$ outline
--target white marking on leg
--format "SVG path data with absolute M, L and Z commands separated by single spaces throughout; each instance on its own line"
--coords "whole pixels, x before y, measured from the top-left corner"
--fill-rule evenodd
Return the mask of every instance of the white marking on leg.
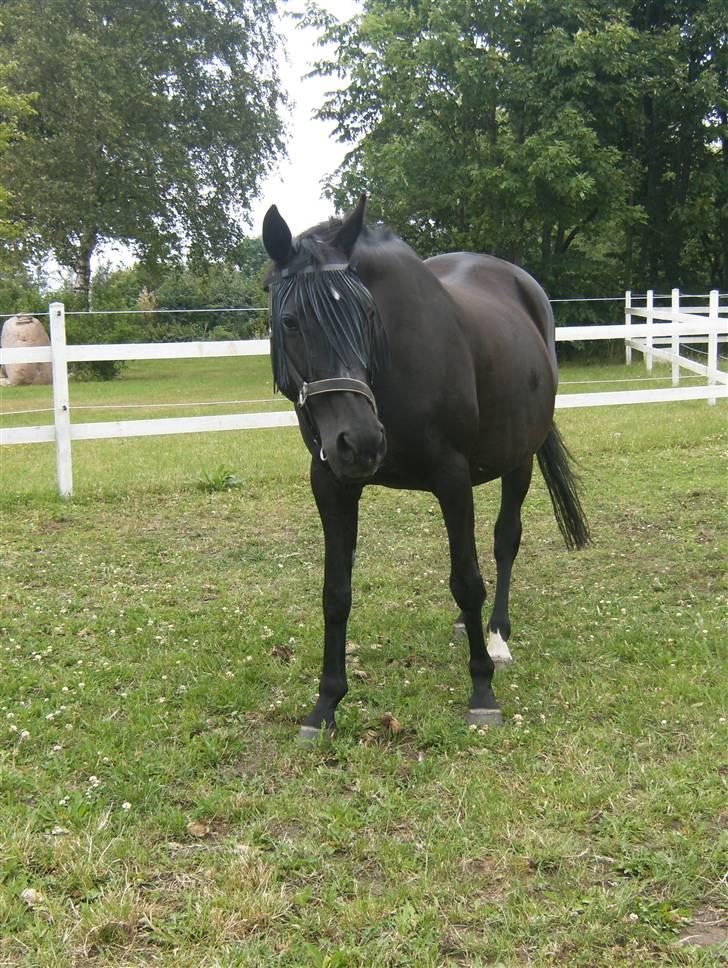
M 502 666 L 512 664 L 513 658 L 506 642 L 497 631 L 489 630 L 487 648 L 489 654 L 496 666 Z

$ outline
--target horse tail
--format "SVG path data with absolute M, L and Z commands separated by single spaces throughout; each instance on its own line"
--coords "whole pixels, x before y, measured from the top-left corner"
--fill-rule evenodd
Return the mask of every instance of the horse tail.
M 536 456 L 550 496 L 558 526 L 567 546 L 570 550 L 583 548 L 591 541 L 588 523 L 578 495 L 578 478 L 572 467 L 573 459 L 555 425 L 553 425 L 546 439 L 537 452 Z

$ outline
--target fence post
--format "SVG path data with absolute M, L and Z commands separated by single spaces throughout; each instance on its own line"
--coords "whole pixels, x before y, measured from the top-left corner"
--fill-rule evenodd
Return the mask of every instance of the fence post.
M 680 294 L 678 288 L 673 288 L 671 292 L 671 322 L 673 327 L 673 331 L 671 337 L 671 351 L 673 355 L 672 366 L 672 386 L 678 386 L 680 381 L 680 364 L 676 358 L 680 352 L 679 318 L 680 306 Z
M 625 293 L 625 326 L 629 328 L 631 325 L 631 317 L 632 295 L 631 291 L 627 290 Z M 628 332 L 625 338 L 625 357 L 626 365 L 630 365 L 632 362 L 632 348 L 627 341 L 630 337 Z
M 57 482 L 58 495 L 62 498 L 70 498 L 73 488 L 70 424 L 70 411 L 67 362 L 65 322 L 65 308 L 63 303 L 54 302 L 49 305 L 50 334 L 51 344 L 55 435 Z
M 709 295 L 708 350 L 708 383 L 712 386 L 717 383 L 718 359 L 719 302 L 719 290 L 711 290 Z M 712 396 L 708 398 L 709 405 L 715 405 L 716 401 L 716 397 Z
M 647 371 L 652 371 L 653 365 L 653 356 L 652 352 L 653 344 L 653 336 L 652 331 L 653 323 L 654 291 L 650 289 L 646 295 L 646 324 L 645 349 L 644 358 Z

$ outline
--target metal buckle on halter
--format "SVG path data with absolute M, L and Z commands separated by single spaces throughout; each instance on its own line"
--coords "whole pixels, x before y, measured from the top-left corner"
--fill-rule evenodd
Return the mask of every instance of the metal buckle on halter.
M 304 381 L 301 386 L 299 393 L 298 400 L 298 406 L 303 407 L 306 402 L 308 394 L 308 384 Z

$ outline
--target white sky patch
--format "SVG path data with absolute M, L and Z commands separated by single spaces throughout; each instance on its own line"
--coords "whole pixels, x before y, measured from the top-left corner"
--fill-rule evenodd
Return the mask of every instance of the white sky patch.
M 279 23 L 287 45 L 287 57 L 281 56 L 280 80 L 290 99 L 292 111 L 288 120 L 289 138 L 287 144 L 288 154 L 262 186 L 260 199 L 251 206 L 251 235 L 260 235 L 263 216 L 270 205 L 275 203 L 295 234 L 334 214 L 333 205 L 322 197 L 322 181 L 338 167 L 351 145 L 343 145 L 336 141 L 333 134 L 334 123 L 315 120 L 312 115 L 324 102 L 327 92 L 336 86 L 336 78 L 305 78 L 315 61 L 324 56 L 325 50 L 316 44 L 317 34 L 316 30 L 299 28 L 293 20 L 284 16 Z M 317 0 L 340 20 L 346 20 L 359 11 L 358 0 Z

